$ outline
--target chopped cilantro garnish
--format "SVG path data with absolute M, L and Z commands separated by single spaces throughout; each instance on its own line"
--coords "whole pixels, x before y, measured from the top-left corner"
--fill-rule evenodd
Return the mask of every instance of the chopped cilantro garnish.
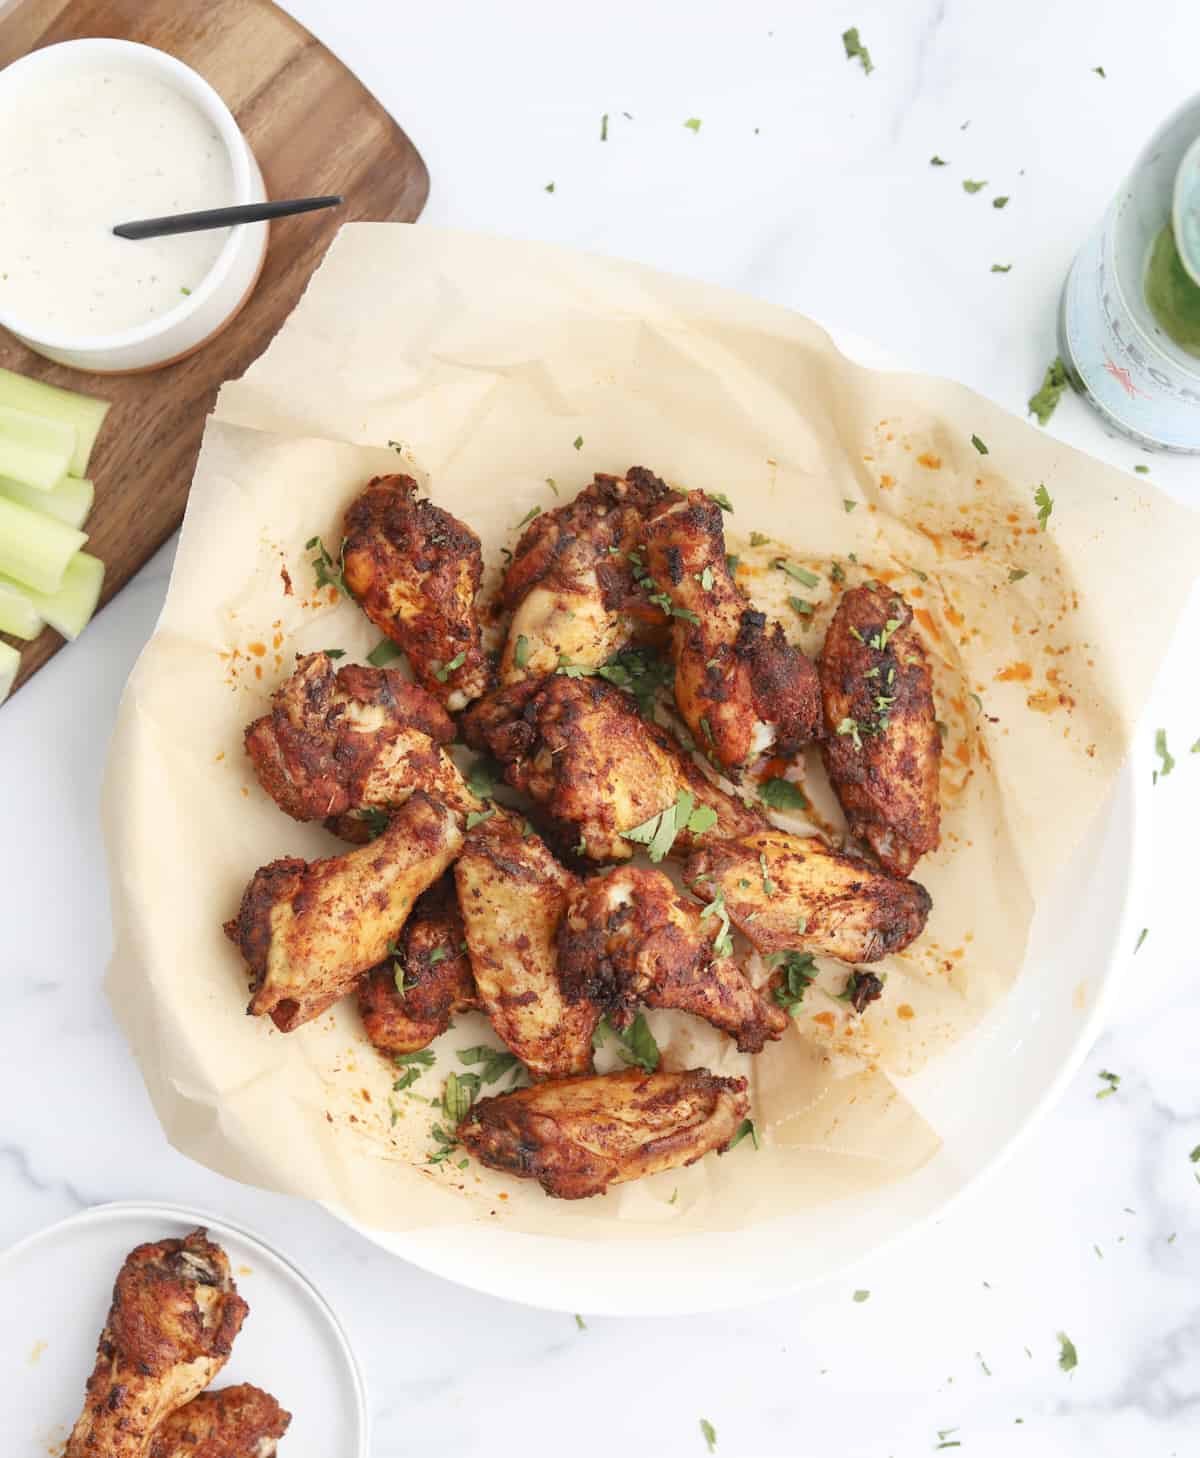
M 930 159 L 929 165 L 936 167 L 944 167 L 948 165 L 946 160 L 935 154 Z
M 1058 1366 L 1065 1372 L 1071 1372 L 1077 1365 L 1077 1351 L 1074 1344 L 1064 1332 L 1059 1332 L 1057 1336 L 1060 1346 L 1060 1354 L 1058 1360 Z
M 988 455 L 989 451 L 987 446 L 977 434 L 972 434 L 971 439 L 972 444 L 981 455 Z
M 578 451 L 582 449 L 584 442 L 582 435 L 578 435 L 573 442 L 573 447 Z
M 1008 195 L 996 196 L 992 201 L 993 208 L 998 209 L 1004 208 L 1010 200 Z
M 514 663 L 519 668 L 524 668 L 528 663 L 530 647 L 528 638 L 522 634 L 517 637 L 514 649 Z
M 369 839 L 374 839 L 387 830 L 390 823 L 390 818 L 386 810 L 376 806 L 366 806 L 355 812 L 355 817 L 367 824 Z
M 708 1453 L 713 1455 L 716 1451 L 717 1437 L 715 1428 L 709 1420 L 701 1417 L 699 1425 L 706 1444 Z
M 1117 1092 L 1120 1082 L 1120 1076 L 1106 1070 L 1100 1070 L 1098 1076 L 1106 1085 L 1095 1094 L 1096 1098 L 1101 1099 L 1111 1096 Z
M 689 129 L 694 133 L 698 133 L 702 124 L 701 119 L 692 117 L 686 120 L 683 124 L 685 128 Z
M 515 529 L 519 530 L 536 518 L 541 512 L 541 507 L 535 505 L 527 512 L 517 524 Z
M 817 968 L 812 954 L 793 950 L 772 954 L 766 959 L 773 965 L 779 965 L 781 976 L 773 991 L 774 1000 L 786 1012 L 792 1015 L 803 1000 L 804 994 L 817 975 Z
M 470 766 L 467 777 L 468 788 L 479 799 L 490 799 L 494 794 L 496 780 L 501 772 L 500 766 L 488 757 L 484 756 L 474 760 Z
M 860 1304 L 869 1299 L 870 1291 L 865 1289 L 856 1289 L 853 1294 L 853 1302 Z
M 723 512 L 733 513 L 734 508 L 727 494 L 723 492 L 707 492 L 706 495 L 718 505 Z
M 776 569 L 782 571 L 807 588 L 816 588 L 819 584 L 820 580 L 817 575 L 784 558 L 777 558 L 772 561 L 771 566 Z
M 856 509 L 858 502 L 849 498 L 843 498 L 843 508 L 846 514 L 850 514 Z
M 545 185 L 544 190 L 548 193 L 555 193 L 555 182 L 552 181 Z
M 316 587 L 332 586 L 343 595 L 349 597 L 350 593 L 344 580 L 344 541 L 336 568 L 319 535 L 315 536 L 306 541 L 306 550 L 315 550 L 317 555 L 309 561 L 314 571 Z
M 521 1071 L 520 1059 L 514 1053 L 487 1045 L 478 1045 L 459 1050 L 457 1055 L 462 1065 L 470 1067 L 478 1067 L 480 1080 L 486 1085 L 496 1082 L 515 1070 Z
M 982 190 L 987 184 L 985 180 L 980 180 L 964 179 L 962 185 L 963 189 L 969 194 L 975 194 Z
M 622 838 L 647 846 L 648 856 L 653 863 L 659 863 L 671 849 L 678 834 L 684 830 L 698 835 L 712 827 L 717 821 L 716 812 L 707 805 L 696 806 L 694 794 L 685 788 L 679 793 L 675 803 L 638 825 L 620 832 Z
M 606 112 L 602 117 L 600 133 L 600 140 L 605 143 L 608 138 L 608 125 L 609 117 Z
M 1036 488 L 1034 495 L 1034 501 L 1037 508 L 1037 519 L 1042 532 L 1047 529 L 1049 519 L 1053 510 L 1054 503 L 1046 488 L 1044 482 Z
M 597 1024 L 592 1037 L 593 1047 L 598 1049 L 602 1046 L 607 1035 L 611 1034 L 616 1040 L 618 1054 L 628 1066 L 638 1065 L 650 1074 L 657 1070 L 660 1057 L 658 1046 L 643 1013 L 639 1012 L 627 1031 L 622 1032 L 614 1028 L 606 1017 L 602 1017 Z
M 1015 583 L 1025 578 L 1028 574 L 1025 569 L 1015 568 L 1009 569 L 1008 580 L 1010 584 Z
M 858 58 L 861 62 L 864 74 L 869 75 L 874 69 L 868 49 L 862 45 L 857 27 L 852 27 L 843 32 L 842 38 L 846 59 Z
M 466 822 L 466 828 L 468 831 L 485 822 L 493 816 L 495 812 L 494 806 L 484 811 L 472 811 L 467 815 Z
M 1148 475 L 1150 469 L 1146 464 L 1136 464 L 1134 467 L 1134 471 L 1139 474 Z
M 788 596 L 788 603 L 798 615 L 805 618 L 810 617 L 815 613 L 815 605 L 808 601 L 797 596 Z
M 784 778 L 776 776 L 763 781 L 759 787 L 759 796 L 766 805 L 775 810 L 807 810 L 808 802 L 802 791 L 792 782 Z
M 325 649 L 321 650 L 330 660 L 335 660 L 339 659 L 345 655 L 345 650 L 339 649 Z
M 772 539 L 765 534 L 753 530 L 750 535 L 750 546 L 756 547 L 771 543 Z
M 1102 79 L 1106 79 L 1106 73 L 1103 66 L 1097 66 L 1092 68 L 1093 73 L 1101 77 Z
M 439 683 L 446 683 L 450 675 L 465 663 L 466 654 L 464 649 L 433 673 Z
M 711 567 L 706 565 L 701 572 L 694 575 L 704 591 L 711 591 L 714 579 Z
M 845 716 L 836 728 L 836 733 L 841 736 L 850 735 L 856 749 L 862 750 L 862 743 L 859 725 L 853 717 Z
M 993 263 L 990 269 L 991 273 L 1006 273 L 1012 270 L 1012 263 L 1002 265 Z
M 367 656 L 367 662 L 375 667 L 383 667 L 397 658 L 402 656 L 403 650 L 390 639 L 383 638 Z
M 1148 927 L 1143 927 L 1140 932 L 1134 950 L 1134 955 L 1140 950 L 1148 935 Z
M 1160 757 L 1160 768 L 1154 772 L 1154 779 L 1156 784 L 1158 778 L 1164 778 L 1171 773 L 1175 766 L 1176 762 L 1169 750 L 1167 744 L 1167 733 L 1163 727 L 1156 730 L 1154 745 L 1155 753 Z
M 419 1079 L 427 1068 L 433 1067 L 435 1056 L 431 1049 L 423 1049 L 416 1052 L 395 1056 L 393 1062 L 403 1071 L 393 1084 L 393 1092 L 404 1091 Z
M 774 897 L 776 886 L 770 875 L 765 852 L 759 851 L 759 863 L 763 892 L 768 899 Z
M 731 576 L 735 576 L 739 567 L 740 559 L 739 555 L 727 553 L 725 558 L 727 571 Z
M 554 478 L 545 478 L 545 483 L 551 490 L 556 497 L 560 495 L 559 489 Z
M 746 1118 L 739 1126 L 726 1146 L 724 1152 L 728 1152 L 735 1148 L 743 1139 L 749 1136 L 756 1151 L 760 1148 L 758 1133 L 754 1121 Z
M 1028 411 L 1036 417 L 1040 425 L 1045 426 L 1053 414 L 1065 389 L 1069 382 L 1065 367 L 1060 357 L 1056 358 L 1046 369 L 1041 387 L 1028 401 Z
M 714 897 L 701 911 L 700 916 L 702 921 L 713 915 L 718 921 L 718 928 L 712 944 L 714 955 L 721 957 L 731 955 L 733 948 L 730 919 L 725 903 L 723 890 L 718 888 Z

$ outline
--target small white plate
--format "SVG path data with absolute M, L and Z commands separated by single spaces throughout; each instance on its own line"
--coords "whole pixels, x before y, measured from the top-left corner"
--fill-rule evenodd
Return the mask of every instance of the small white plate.
M 122 1203 L 94 1207 L 26 1238 L 0 1255 L 0 1407 L 4 1458 L 41 1458 L 60 1451 L 80 1410 L 118 1271 L 127 1253 L 141 1243 L 182 1236 L 201 1225 L 227 1252 L 239 1291 L 251 1308 L 227 1364 L 213 1385 L 217 1388 L 248 1381 L 271 1393 L 294 1417 L 280 1451 L 289 1458 L 369 1458 L 369 1419 L 364 1381 L 341 1325 L 326 1301 L 295 1267 L 250 1232 L 208 1214 L 168 1204 Z
M 944 1141 L 928 1165 L 901 1182 L 740 1232 L 615 1245 L 524 1235 L 480 1222 L 397 1233 L 370 1230 L 331 1206 L 331 1212 L 381 1247 L 434 1274 L 491 1295 L 542 1308 L 622 1316 L 684 1314 L 746 1306 L 833 1276 L 938 1217 L 986 1173 L 997 1168 L 1049 1109 L 1077 1070 L 1100 1030 L 1113 986 L 1133 951 L 1146 855 L 1143 839 L 1146 776 L 1135 777 L 1127 763 L 1108 803 L 1067 865 L 1033 924 L 1023 973 L 1011 991 L 974 1031 L 917 1077 L 896 1082 Z M 833 337 L 844 354 L 871 369 L 898 370 L 904 366 L 870 342 L 837 330 Z

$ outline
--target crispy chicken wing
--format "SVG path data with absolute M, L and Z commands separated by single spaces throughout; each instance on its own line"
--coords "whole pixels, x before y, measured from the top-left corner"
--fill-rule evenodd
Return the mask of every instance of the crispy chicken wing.
M 685 500 L 656 515 L 645 530 L 646 566 L 657 590 L 670 598 L 675 610 L 671 620 L 676 702 L 696 741 L 725 772 L 735 774 L 768 749 L 787 756 L 820 733 L 821 707 L 817 672 L 807 657 L 787 641 L 778 622 L 768 631 L 766 615 L 752 607 L 728 571 L 721 507 L 702 491 L 692 491 Z
M 557 862 L 535 832 L 525 832 L 520 819 L 499 808 L 469 832 L 454 871 L 471 962 L 481 1003 L 500 1037 L 536 1077 L 586 1072 L 592 1065 L 592 1035 L 601 1011 L 587 996 L 568 1001 L 559 982 L 556 939 L 568 896 L 577 884 L 575 877 Z
M 801 837 L 773 829 L 707 847 L 688 860 L 684 873 L 687 884 L 709 903 L 721 896 L 730 919 L 764 955 L 799 948 L 854 964 L 874 962 L 909 945 L 922 930 L 932 904 L 928 892 L 916 882 L 892 878 L 861 858 L 835 851 L 815 837 Z
M 147 1458 L 275 1458 L 278 1440 L 284 1436 L 292 1418 L 271 1395 L 249 1384 L 241 1384 L 216 1391 L 203 1392 L 170 1417 L 155 1431 Z
M 678 496 L 648 470 L 633 466 L 624 478 L 601 474 L 570 503 L 538 515 L 521 536 L 502 585 L 501 602 L 514 613 L 501 663 L 500 680 L 505 685 L 554 671 L 561 659 L 588 666 L 602 665 L 641 629 L 661 633 L 666 623 L 661 608 L 651 603 L 628 555 L 640 539 L 646 517 Z
M 248 725 L 244 743 L 261 785 L 287 815 L 302 821 L 329 817 L 333 829 L 351 831 L 356 811 L 400 805 L 418 788 L 463 816 L 482 807 L 443 748 L 455 735 L 454 722 L 434 697 L 393 670 L 351 665 L 336 671 L 325 652 L 299 656 L 297 670 L 274 692 L 271 711 Z
M 490 668 L 483 650 L 474 601 L 483 575 L 480 539 L 456 517 L 418 496 L 418 484 L 409 476 L 395 475 L 374 478 L 346 512 L 342 556 L 344 582 L 372 622 L 405 652 L 417 680 L 451 711 L 458 711 L 489 688 Z
M 461 1143 L 485 1165 L 521 1178 L 536 1178 L 548 1195 L 575 1200 L 598 1194 L 610 1186 L 695 1162 L 709 1152 L 726 1148 L 749 1108 L 746 1079 L 716 1077 L 704 1069 L 649 1074 L 630 1068 L 620 1073 L 552 1081 L 478 1101 L 457 1129 Z
M 128 1254 L 115 1282 L 112 1304 L 99 1341 L 95 1366 L 88 1381 L 84 1409 L 72 1431 L 63 1458 L 146 1458 L 156 1428 L 164 1419 L 203 1390 L 223 1368 L 248 1309 L 236 1291 L 226 1255 L 200 1227 L 185 1237 L 141 1245 Z
M 830 625 L 819 663 L 827 734 L 822 748 L 826 769 L 843 808 L 852 834 L 868 843 L 886 869 L 899 876 L 907 876 L 921 855 L 938 847 L 940 836 L 939 775 L 941 739 L 937 726 L 931 675 L 923 646 L 912 622 L 912 609 L 896 592 L 875 581 L 845 593 Z
M 556 675 L 499 690 L 473 707 L 460 723 L 467 742 L 489 752 L 505 766 L 505 779 L 544 807 L 567 843 L 594 860 L 628 860 L 636 847 L 620 833 L 637 827 L 674 805 L 683 789 L 716 814 L 717 820 L 704 832 L 681 830 L 673 842 L 676 855 L 722 838 L 750 833 L 766 823 L 760 815 L 712 784 L 667 731 L 643 718 L 631 696 L 602 680 Z
M 722 924 L 702 917 L 700 908 L 682 896 L 663 872 L 643 868 L 620 867 L 588 879 L 572 895 L 559 934 L 559 971 L 567 997 L 588 997 L 605 1010 L 615 1027 L 627 1026 L 638 1003 L 693 1013 L 735 1038 L 740 1052 L 760 1052 L 767 1040 L 781 1037 L 788 1024 L 787 1016 L 753 987 L 731 955 L 718 955 L 714 947 Z
M 374 842 L 337 857 L 309 862 L 296 858 L 280 859 L 257 871 L 245 891 L 238 915 L 225 925 L 226 934 L 238 946 L 252 974 L 251 1015 L 270 1014 L 278 1029 L 287 1033 L 320 1014 L 354 986 L 361 974 L 380 963 L 403 927 L 418 896 L 445 871 L 462 843 L 462 833 L 452 812 L 418 791 L 394 814 L 388 827 Z
M 397 955 L 390 957 L 362 978 L 357 993 L 367 1037 L 380 1052 L 392 1056 L 418 1051 L 446 1031 L 454 1014 L 477 1009 L 480 1004 L 465 940 L 465 931 L 458 905 L 453 875 L 448 872 L 418 899 L 399 939 Z M 397 986 L 400 977 L 405 985 L 402 994 Z

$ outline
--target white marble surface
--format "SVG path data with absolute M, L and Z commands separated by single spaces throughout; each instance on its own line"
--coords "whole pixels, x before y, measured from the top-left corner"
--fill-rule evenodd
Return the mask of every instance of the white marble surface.
M 106 742 L 123 680 L 154 623 L 171 565 L 165 549 L 88 631 L 0 715 L 6 932 L 0 998 L 0 1244 L 89 1204 L 123 1197 L 192 1201 L 259 1228 L 312 1271 L 335 1298 L 365 1363 L 376 1417 L 375 1453 L 705 1453 L 699 1418 L 716 1425 L 720 1454 L 900 1458 L 959 1441 L 964 1455 L 1169 1458 L 1200 1446 L 1200 1188 L 1188 1152 L 1200 1143 L 1200 982 L 1192 920 L 1200 759 L 1185 752 L 1200 733 L 1195 610 L 1171 657 L 1135 751 L 1137 774 L 1151 775 L 1154 727 L 1165 726 L 1179 765 L 1154 788 L 1149 935 L 1123 986 L 1111 1026 L 1066 1095 L 1009 1163 L 932 1228 L 847 1279 L 736 1315 L 664 1321 L 573 1320 L 481 1298 L 385 1257 L 314 1208 L 222 1181 L 167 1149 L 100 990 L 110 933 L 96 802 Z M 1196 87 L 1200 10 L 1191 0 L 1005 0 L 858 0 L 854 3 L 644 3 L 396 6 L 391 0 L 293 0 L 293 10 L 362 74 L 410 131 L 434 175 L 428 220 L 597 248 L 747 290 L 871 337 L 921 368 L 957 377 L 1019 411 L 1053 352 L 1053 310 L 1064 269 L 1154 123 Z M 1065 400 L 1050 429 L 1118 465 L 1145 458 L 1101 432 L 1078 400 Z M 1197 463 L 1152 461 L 1153 477 L 1184 498 L 1200 496 Z M 870 77 L 842 58 L 840 32 L 857 23 L 877 67 Z M 1080 1364 L 1071 1376 L 1058 1369 L 1058 1330 L 1075 1339 Z M 1096 1102 L 1100 1067 L 1122 1075 L 1117 1096 Z M 962 177 L 989 178 L 990 192 L 966 196 Z M 1013 199 L 1002 212 L 988 202 L 997 189 Z

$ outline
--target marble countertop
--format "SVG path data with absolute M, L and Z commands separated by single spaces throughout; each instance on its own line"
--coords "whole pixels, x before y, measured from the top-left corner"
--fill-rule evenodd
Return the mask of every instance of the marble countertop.
M 736 1314 L 673 1320 L 575 1320 L 486 1299 L 389 1258 L 312 1206 L 223 1181 L 167 1148 L 100 988 L 110 937 L 97 797 L 108 736 L 124 679 L 156 619 L 172 562 L 166 547 L 87 632 L 0 713 L 6 942 L 0 994 L 0 1245 L 91 1203 L 127 1198 L 187 1201 L 250 1224 L 292 1254 L 333 1296 L 364 1363 L 374 1405 L 376 1458 L 414 1452 L 704 1455 L 701 1417 L 714 1424 L 720 1455 L 903 1458 L 961 1442 L 963 1455 L 1168 1458 L 1200 1447 L 1200 1183 L 1188 1153 L 1200 1144 L 1200 976 L 1191 921 L 1200 766 L 1195 654 L 1200 604 L 1194 600 L 1134 748 L 1136 774 L 1151 777 L 1160 726 L 1179 762 L 1152 790 L 1146 941 L 1121 986 L 1109 1028 L 1056 1107 L 1006 1164 L 932 1226 L 843 1279 Z M 529 0 L 511 6 L 396 6 L 388 0 L 292 0 L 292 10 L 365 78 L 423 150 L 434 181 L 426 220 L 608 251 L 748 291 L 872 339 L 914 367 L 957 378 L 1019 412 L 1054 353 L 1054 309 L 1065 269 L 1154 125 L 1196 87 L 1200 8 L 1180 0 L 1007 0 L 871 0 L 806 7 L 774 0 L 663 6 L 620 0 L 589 8 Z M 1066 398 L 1049 429 L 1125 468 L 1149 458 L 1104 433 L 1079 400 Z M 1194 503 L 1200 476 L 1197 461 L 1150 459 L 1152 479 Z M 876 66 L 871 76 L 842 57 L 841 31 L 856 24 Z M 1002 212 L 961 189 L 963 177 L 983 178 L 1012 200 Z M 1075 1372 L 1059 1370 L 1059 1331 L 1079 1349 Z M 1116 1096 L 1096 1101 L 1102 1067 L 1122 1077 Z

